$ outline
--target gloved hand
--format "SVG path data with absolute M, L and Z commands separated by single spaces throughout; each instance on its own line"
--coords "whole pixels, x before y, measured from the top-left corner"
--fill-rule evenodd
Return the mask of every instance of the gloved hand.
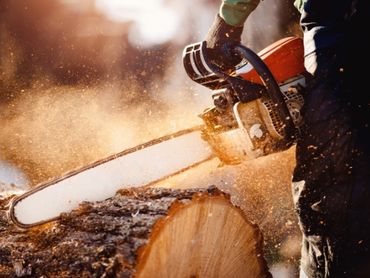
M 242 59 L 232 51 L 234 46 L 241 42 L 241 36 L 243 29 L 243 25 L 248 17 L 259 4 L 261 0 L 223 0 L 218 14 L 213 24 L 209 30 L 205 40 L 207 41 L 208 51 L 206 53 L 212 62 L 220 67 L 226 72 L 233 69 Z
M 205 39 L 207 43 L 207 52 L 206 54 L 212 63 L 220 67 L 223 71 L 227 72 L 232 70 L 237 64 L 241 62 L 240 56 L 233 52 L 233 47 L 241 42 L 241 35 L 243 31 L 243 27 L 235 27 L 228 24 L 218 15 L 217 15 L 212 25 L 207 34 Z

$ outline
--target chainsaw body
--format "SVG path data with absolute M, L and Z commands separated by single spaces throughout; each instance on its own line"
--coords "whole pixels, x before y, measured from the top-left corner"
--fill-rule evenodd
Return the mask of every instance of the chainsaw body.
M 302 123 L 301 111 L 304 101 L 302 93 L 306 84 L 303 62 L 303 44 L 300 38 L 291 37 L 280 40 L 257 54 L 245 47 L 241 46 L 236 51 L 245 59 L 231 74 L 224 73 L 218 68 L 210 63 L 206 55 L 206 43 L 202 42 L 190 45 L 185 48 L 183 59 L 186 72 L 192 80 L 212 90 L 212 95 L 214 106 L 205 110 L 200 116 L 204 122 L 203 138 L 211 145 L 216 155 L 226 164 L 235 164 L 248 160 L 285 150 L 293 144 L 299 135 L 299 128 Z

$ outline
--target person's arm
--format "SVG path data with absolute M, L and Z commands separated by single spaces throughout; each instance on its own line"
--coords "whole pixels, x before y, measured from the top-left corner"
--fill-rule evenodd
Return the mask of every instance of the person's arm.
M 239 27 L 243 26 L 246 20 L 250 14 L 258 5 L 260 1 L 261 0 L 223 0 L 219 13 L 222 19 L 228 24 L 235 27 Z
M 296 0 L 294 2 L 294 6 L 299 10 L 297 11 L 301 11 L 303 7 L 305 0 Z

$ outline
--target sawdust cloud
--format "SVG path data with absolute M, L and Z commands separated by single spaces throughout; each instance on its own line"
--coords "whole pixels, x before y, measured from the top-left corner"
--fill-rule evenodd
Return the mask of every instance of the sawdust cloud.
M 235 203 L 243 209 L 250 220 L 258 224 L 263 233 L 266 244 L 266 256 L 270 262 L 274 262 L 283 261 L 298 265 L 300 249 L 300 233 L 296 215 L 293 209 L 293 202 L 291 190 L 291 181 L 293 169 L 295 165 L 295 148 L 293 147 L 286 151 L 260 158 L 255 161 L 247 162 L 240 166 L 235 184 L 228 189 Z
M 32 184 L 36 184 L 49 178 L 57 176 L 76 168 L 151 139 L 196 123 L 198 119 L 185 116 L 192 111 L 183 111 L 177 106 L 169 106 L 160 101 L 154 104 L 152 100 L 138 100 L 140 94 L 135 87 L 128 88 L 123 85 L 114 85 L 89 88 L 85 87 L 53 86 L 46 88 L 23 89 L 22 95 L 13 102 L 8 104 L 0 123 L 1 132 L 0 137 L 0 156 L 4 159 L 12 162 L 26 173 Z
M 14 164 L 25 172 L 33 185 L 131 146 L 199 122 L 196 115 L 201 111 L 199 107 L 194 107 L 190 90 L 182 83 L 184 79 L 188 79 L 183 70 L 180 55 L 188 37 L 185 32 L 179 42 L 172 41 L 159 45 L 155 45 L 145 48 L 132 44 L 129 39 L 130 22 L 114 22 L 97 11 L 93 0 L 82 3 L 78 1 L 20 1 L 2 0 L 0 6 L 0 159 Z M 182 1 L 178 1 L 179 8 L 183 6 Z

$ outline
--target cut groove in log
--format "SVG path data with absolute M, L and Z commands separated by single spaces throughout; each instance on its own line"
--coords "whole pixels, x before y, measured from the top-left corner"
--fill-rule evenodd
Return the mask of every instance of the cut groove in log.
M 191 190 L 158 189 L 135 189 L 122 191 L 114 197 L 102 202 L 82 205 L 79 209 L 64 215 L 60 220 L 37 229 L 26 231 L 20 231 L 9 225 L 6 230 L 0 230 L 0 277 L 33 276 L 60 277 L 162 277 L 180 277 L 270 277 L 262 252 L 262 237 L 257 227 L 248 221 L 241 210 L 232 204 L 229 197 L 215 188 Z

